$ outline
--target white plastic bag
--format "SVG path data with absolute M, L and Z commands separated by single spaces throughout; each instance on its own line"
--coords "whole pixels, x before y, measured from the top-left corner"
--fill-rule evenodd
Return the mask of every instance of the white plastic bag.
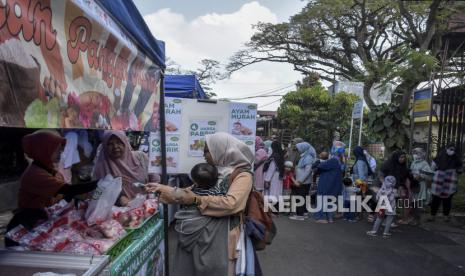
M 122 181 L 121 177 L 115 178 L 108 174 L 106 177 L 98 182 L 97 188 L 94 192 L 90 201 L 85 217 L 88 225 L 92 225 L 100 223 L 112 218 L 112 207 L 117 200 L 122 190 Z

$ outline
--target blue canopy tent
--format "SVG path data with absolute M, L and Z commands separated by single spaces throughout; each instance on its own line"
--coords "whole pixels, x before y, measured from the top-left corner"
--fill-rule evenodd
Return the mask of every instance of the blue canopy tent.
M 201 99 L 208 99 L 208 97 L 201 86 L 195 75 L 165 75 L 165 96 L 168 97 L 186 98 Z

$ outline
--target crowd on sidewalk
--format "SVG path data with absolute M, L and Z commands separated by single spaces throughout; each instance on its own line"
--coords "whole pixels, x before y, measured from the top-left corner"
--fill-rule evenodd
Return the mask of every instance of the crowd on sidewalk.
M 427 160 L 426 151 L 422 148 L 414 148 L 410 154 L 403 151 L 397 151 L 391 154 L 387 160 L 378 162 L 366 149 L 356 146 L 351 153 L 353 159 L 348 161 L 346 146 L 341 142 L 335 140 L 330 150 L 318 153 L 312 145 L 300 138 L 296 138 L 286 147 L 274 139 L 264 140 L 257 136 L 254 172 L 254 188 L 263 193 L 272 204 L 278 205 L 276 199 L 290 195 L 291 213 L 285 213 L 290 219 L 301 221 L 311 219 L 320 224 L 334 223 L 338 217 L 352 224 L 365 219 L 373 223 L 373 228 L 366 234 L 376 236 L 380 228 L 384 225 L 383 237 L 390 237 L 390 228 L 403 224 L 418 225 L 425 219 L 433 223 L 442 204 L 443 221 L 449 222 L 453 198 L 457 191 L 459 177 L 462 172 L 463 166 L 461 155 L 452 143 L 439 151 L 430 164 Z M 330 196 L 343 200 L 344 212 L 328 212 L 324 208 L 320 208 L 311 214 L 306 207 L 318 205 L 321 199 Z M 357 195 L 363 198 L 369 196 L 368 205 L 373 212 L 355 212 L 349 208 Z M 310 201 L 293 206 L 298 200 L 291 199 L 298 196 Z M 381 200 L 388 201 L 390 208 L 378 207 Z M 276 215 L 284 215 L 278 211 Z M 429 205 L 429 214 L 426 212 Z

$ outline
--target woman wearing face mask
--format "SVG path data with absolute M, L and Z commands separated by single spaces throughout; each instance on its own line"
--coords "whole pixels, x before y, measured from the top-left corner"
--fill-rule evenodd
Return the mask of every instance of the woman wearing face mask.
M 410 167 L 411 173 L 413 178 L 418 182 L 418 186 L 413 192 L 413 198 L 414 202 L 412 212 L 413 220 L 409 223 L 415 225 L 421 222 L 421 212 L 422 208 L 428 200 L 430 192 L 427 186 L 427 182 L 431 180 L 430 174 L 432 173 L 431 167 L 426 160 L 426 153 L 424 149 L 420 148 L 415 148 L 412 152 L 413 157 L 413 161 Z
M 51 206 L 63 198 L 70 202 L 77 195 L 86 193 L 95 189 L 97 185 L 96 181 L 77 185 L 70 185 L 66 183 L 63 177 L 56 169 L 56 164 L 60 161 L 60 157 L 67 140 L 60 136 L 59 133 L 51 130 L 40 130 L 25 136 L 22 140 L 22 144 L 24 152 L 32 161 L 21 177 L 18 195 L 18 209 L 14 211 L 14 215 L 7 227 L 7 232 L 20 224 L 30 231 L 41 220 L 47 220 L 48 218 L 45 208 Z M 5 237 L 5 246 L 8 247 L 19 245 L 15 242 Z
M 447 223 L 450 219 L 449 215 L 452 205 L 452 197 L 457 191 L 458 175 L 462 173 L 463 165 L 460 154 L 457 153 L 455 145 L 451 144 L 446 147 L 446 148 L 439 152 L 437 156 L 433 161 L 432 167 L 435 171 L 431 191 L 432 195 L 431 212 L 431 217 L 428 221 L 434 221 L 438 210 L 442 202 L 443 208 L 444 219 Z

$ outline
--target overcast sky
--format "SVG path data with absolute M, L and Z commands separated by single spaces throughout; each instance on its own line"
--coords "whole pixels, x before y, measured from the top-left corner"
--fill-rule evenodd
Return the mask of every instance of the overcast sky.
M 193 1 L 179 0 L 134 0 L 135 3 L 155 37 L 166 42 L 166 55 L 179 64 L 183 69 L 194 70 L 198 67 L 198 61 L 207 58 L 217 60 L 223 64 L 227 63 L 228 59 L 248 41 L 254 32 L 251 25 L 261 22 L 277 23 L 287 21 L 290 16 L 300 11 L 305 4 L 305 1 L 297 0 L 259 0 L 255 1 L 245 0 L 197 0 Z M 258 94 L 264 92 L 275 90 L 277 94 L 282 94 L 293 89 L 292 85 L 303 77 L 297 72 L 293 71 L 292 66 L 286 64 L 262 63 L 247 67 L 233 74 L 230 79 L 221 81 L 213 86 L 214 92 L 218 94 L 218 98 L 234 98 Z M 257 103 L 262 110 L 276 110 L 279 105 L 279 97 L 251 99 L 244 101 Z

